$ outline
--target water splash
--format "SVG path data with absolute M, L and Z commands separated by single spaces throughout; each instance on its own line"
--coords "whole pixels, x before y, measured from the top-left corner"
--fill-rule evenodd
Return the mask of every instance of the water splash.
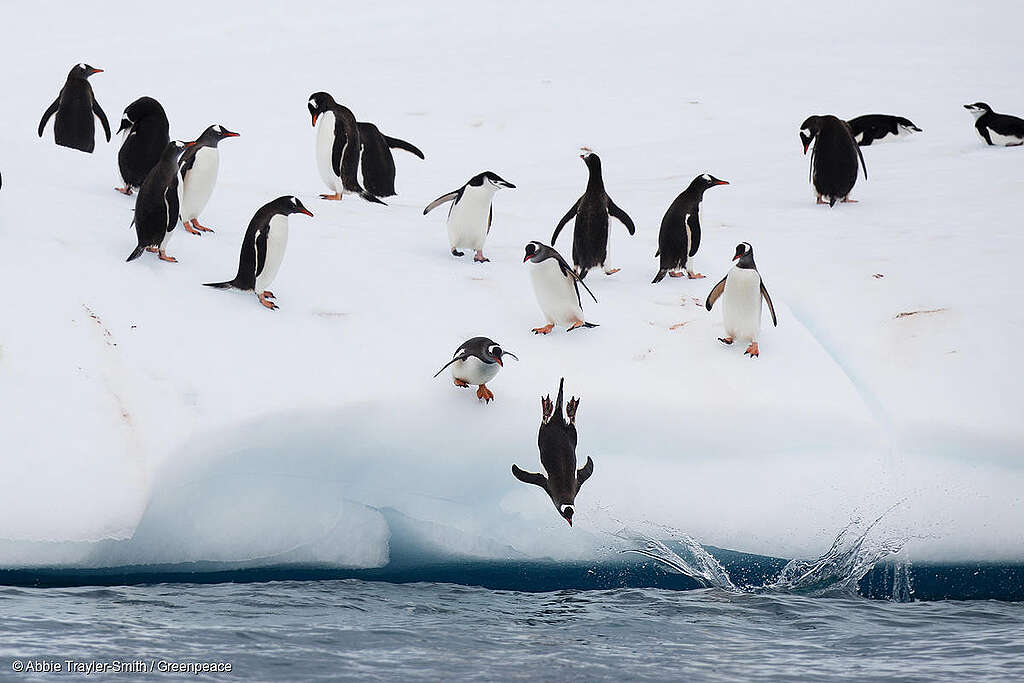
M 681 531 L 673 529 L 664 529 L 671 534 L 671 538 L 678 550 L 674 551 L 664 542 L 641 533 L 624 528 L 615 535 L 619 538 L 633 542 L 639 541 L 645 544 L 643 548 L 628 548 L 620 551 L 624 553 L 634 553 L 648 557 L 678 572 L 693 578 L 706 587 L 711 587 L 733 591 L 738 591 L 725 569 L 718 561 L 694 539 Z

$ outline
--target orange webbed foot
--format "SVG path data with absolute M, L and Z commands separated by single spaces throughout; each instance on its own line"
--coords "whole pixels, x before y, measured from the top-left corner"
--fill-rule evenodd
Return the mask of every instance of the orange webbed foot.
M 487 388 L 485 384 L 478 385 L 477 395 L 478 399 L 483 400 L 487 403 L 494 399 L 494 394 Z
M 732 337 L 722 337 L 718 338 L 718 340 L 723 343 L 727 345 L 731 345 L 734 341 Z
M 274 310 L 280 308 L 274 303 L 265 297 L 265 293 L 261 293 L 257 295 L 260 302 L 263 306 L 269 309 Z
M 687 275 L 688 279 L 704 279 L 706 276 L 700 273 L 688 273 Z
M 466 388 L 471 385 L 467 382 L 458 378 L 453 378 L 454 385 L 461 388 Z
M 759 350 L 757 342 L 752 342 L 745 351 L 745 355 L 749 355 L 752 359 L 759 356 Z
M 185 222 L 184 227 L 187 232 L 194 235 L 201 235 L 201 232 L 192 227 L 192 222 Z
M 669 273 L 669 276 L 673 278 L 679 278 L 684 276 L 684 272 L 673 271 Z
M 127 196 L 131 196 L 133 193 L 132 187 L 127 185 L 124 187 L 115 187 L 114 189 L 119 192 Z
M 214 232 L 214 230 L 210 228 L 203 226 L 199 224 L 197 219 L 194 219 L 191 221 L 194 228 L 201 232 Z
M 545 326 L 537 328 L 533 328 L 532 332 L 536 334 L 541 334 L 545 335 L 550 333 L 554 327 L 554 323 L 550 323 Z
M 178 262 L 176 258 L 167 255 L 164 251 L 158 250 L 158 255 L 159 259 L 167 262 L 174 263 Z
M 342 197 L 341 193 L 337 193 L 330 194 L 321 194 L 318 196 L 322 199 L 327 200 L 341 201 Z
M 153 253 L 158 253 L 159 249 L 156 247 L 147 247 L 144 249 L 148 252 Z

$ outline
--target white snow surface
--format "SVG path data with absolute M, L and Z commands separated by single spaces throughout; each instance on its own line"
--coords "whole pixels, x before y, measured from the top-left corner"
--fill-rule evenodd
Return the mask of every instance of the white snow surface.
M 999 111 L 1024 114 L 1021 4 L 860 3 L 852 20 L 808 2 L 624 3 L 571 1 L 559 3 L 217 4 L 134 5 L 129 13 L 72 2 L 19 4 L 18 29 L 8 35 L 0 149 L 0 282 L 5 300 L 0 326 L 0 565 L 173 563 L 197 560 L 257 562 L 262 557 L 365 567 L 387 562 L 386 508 L 423 522 L 436 543 L 457 552 L 481 556 L 583 557 L 597 552 L 616 520 L 675 526 L 712 545 L 785 556 L 817 554 L 849 519 L 901 504 L 886 520 L 914 559 L 1024 559 L 1024 429 L 1018 344 L 1024 336 L 1021 199 L 1024 195 L 1024 149 L 983 147 L 962 104 L 984 99 Z M 217 232 L 194 238 L 178 226 L 167 264 L 148 254 L 130 264 L 132 201 L 116 193 L 118 138 L 87 155 L 36 138 L 34 128 L 73 64 L 83 60 L 105 71 L 90 80 L 113 126 L 133 99 L 150 94 L 166 107 L 174 139 L 193 139 L 214 122 L 242 133 L 222 144 L 220 178 L 202 220 Z M 613 220 L 609 240 L 619 274 L 587 277 L 600 303 L 584 298 L 585 317 L 601 327 L 540 337 L 529 330 L 543 324 L 521 256 L 527 240 L 545 241 L 587 182 L 577 149 L 586 144 L 601 155 L 608 192 L 638 225 L 634 238 Z M 306 101 L 314 91 L 326 90 L 364 119 L 424 150 L 426 162 L 396 149 L 398 195 L 380 207 L 355 198 L 323 203 Z M 864 148 L 870 180 L 858 179 L 852 205 L 815 206 L 798 137 L 799 123 L 812 113 L 904 115 L 925 130 L 903 142 Z M 555 391 L 562 375 L 579 405 L 580 461 L 592 455 L 596 470 L 577 500 L 576 527 L 569 529 L 543 493 L 512 478 L 510 464 L 537 471 L 540 395 Z M 252 295 L 200 286 L 234 277 L 241 237 L 256 208 L 282 194 L 297 194 L 316 217 L 292 216 L 290 243 L 273 289 L 281 310 L 265 310 Z M 778 313 L 779 327 L 762 330 L 759 360 L 720 344 L 721 306 L 709 314 L 702 305 L 741 241 L 749 241 Z M 707 171 L 732 183 L 706 193 L 698 280 L 668 279 L 654 287 L 658 227 L 666 207 L 694 176 Z M 486 265 L 449 255 L 443 211 L 420 215 L 428 201 L 491 169 L 518 187 L 496 194 Z M 517 354 L 489 385 L 497 399 L 487 406 L 436 372 L 463 340 L 486 335 Z M 571 225 L 555 246 L 569 258 Z

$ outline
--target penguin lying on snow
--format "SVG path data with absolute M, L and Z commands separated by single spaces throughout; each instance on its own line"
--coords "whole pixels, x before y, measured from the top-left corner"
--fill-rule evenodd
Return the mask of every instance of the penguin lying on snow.
M 308 104 L 313 126 L 317 129 L 316 146 L 316 158 L 321 177 L 332 193 L 319 195 L 324 199 L 341 200 L 344 194 L 357 194 L 369 202 L 381 204 L 386 203 L 364 190 L 357 179 L 360 156 L 360 140 L 357 122 L 351 110 L 337 103 L 331 95 L 325 92 L 318 92 L 311 95 Z
M 271 299 L 277 298 L 272 292 L 266 289 L 273 281 L 282 262 L 288 239 L 288 216 L 297 213 L 313 216 L 303 205 L 299 199 L 293 196 L 281 196 L 258 209 L 248 226 L 242 241 L 237 274 L 233 280 L 215 283 L 206 283 L 205 286 L 217 288 L 236 288 L 243 291 L 254 291 L 262 305 L 272 310 L 279 308 Z
M 705 276 L 693 270 L 693 259 L 699 248 L 701 236 L 700 215 L 700 205 L 705 191 L 711 187 L 730 184 L 706 173 L 696 177 L 684 191 L 673 201 L 663 218 L 659 234 L 659 249 L 654 256 L 660 256 L 660 268 L 651 284 L 659 283 L 668 272 L 673 277 L 682 277 L 684 268 L 689 279 L 699 279 Z
M 73 67 L 68 75 L 65 83 L 54 102 L 45 110 L 38 127 L 38 136 L 42 137 L 48 119 L 55 114 L 54 125 L 54 137 L 56 144 L 89 153 L 93 152 L 95 144 L 95 130 L 94 115 L 100 119 L 108 143 L 111 135 L 107 117 L 95 98 L 93 90 L 87 80 L 90 76 L 103 71 L 82 62 Z
M 575 498 L 583 484 L 593 473 L 594 463 L 588 455 L 585 466 L 576 470 L 577 431 L 575 425 L 575 419 L 580 399 L 572 397 L 564 410 L 569 422 L 562 416 L 564 377 L 560 381 L 556 403 L 552 405 L 549 395 L 542 398 L 542 423 L 537 437 L 541 463 L 547 475 L 524 471 L 513 463 L 512 474 L 522 482 L 536 485 L 545 490 L 561 516 L 572 526 Z
M 395 162 L 390 149 L 401 149 L 425 160 L 423 152 L 408 142 L 382 134 L 375 124 L 367 122 L 357 122 L 361 149 L 360 160 L 363 184 L 369 193 L 378 197 L 390 197 L 396 194 L 394 185 L 396 173 Z
M 536 298 L 548 324 L 532 330 L 535 334 L 549 334 L 556 324 L 567 326 L 569 331 L 584 327 L 592 328 L 598 325 L 584 321 L 579 285 L 583 286 L 596 303 L 596 298 L 587 286 L 555 249 L 536 241 L 530 241 L 525 248 L 524 263 L 529 262 L 531 266 L 531 278 Z
M 178 141 L 171 141 L 165 148 L 158 162 L 151 170 L 142 184 L 136 199 L 134 220 L 138 241 L 137 246 L 125 261 L 131 261 L 139 257 L 143 251 L 157 252 L 161 260 L 176 263 L 177 259 L 166 254 L 167 243 L 179 217 L 180 195 L 180 185 L 177 170 L 177 161 L 179 156 L 189 143 Z
M 904 117 L 876 114 L 860 116 L 849 120 L 847 123 L 854 138 L 859 146 L 870 146 L 873 141 L 891 140 L 908 136 L 916 132 L 921 132 L 920 128 Z
M 726 336 L 718 339 L 729 346 L 737 339 L 750 342 L 744 353 L 753 358 L 759 356 L 758 338 L 761 325 L 762 297 L 771 313 L 773 323 L 777 328 L 777 320 L 772 301 L 754 263 L 753 250 L 749 243 L 744 242 L 737 245 L 733 260 L 738 262 L 712 290 L 706 300 L 706 307 L 709 312 L 718 298 L 723 297 L 723 319 Z
M 435 374 L 434 379 L 450 365 L 454 384 L 459 387 L 467 387 L 471 385 L 478 385 L 477 397 L 486 403 L 494 399 L 494 394 L 487 388 L 486 383 L 495 377 L 503 364 L 503 357 L 507 355 L 519 360 L 515 354 L 504 350 L 494 341 L 485 337 L 474 337 L 461 344 L 454 354 L 452 360 L 447 363 Z
M 981 102 L 964 105 L 965 109 L 971 112 L 975 119 L 975 127 L 980 137 L 990 146 L 1019 146 L 1024 144 L 1024 120 L 1014 116 L 995 113 L 988 104 Z
M 124 111 L 117 134 L 125 133 L 118 155 L 119 170 L 125 186 L 114 188 L 123 194 L 131 196 L 133 188 L 139 188 L 151 169 L 156 165 L 170 140 L 169 135 L 169 123 L 162 105 L 152 97 L 142 97 L 129 104 Z
M 503 188 L 513 188 L 517 187 L 489 170 L 474 176 L 460 188 L 439 197 L 425 207 L 422 215 L 447 202 L 452 201 L 447 220 L 447 225 L 451 254 L 460 258 L 465 253 L 458 250 L 462 248 L 475 250 L 474 261 L 481 263 L 490 261 L 483 255 L 483 248 L 491 226 L 493 217 L 492 203 L 495 192 Z
M 858 159 L 867 180 L 867 173 L 862 154 L 854 139 L 847 124 L 833 115 L 809 116 L 801 126 L 800 134 L 805 156 L 813 140 L 814 144 L 810 162 L 810 172 L 811 180 L 816 192 L 818 204 L 828 203 L 832 207 L 838 201 L 845 203 L 857 201 L 848 198 L 856 182 L 858 171 Z
M 219 166 L 219 156 L 218 145 L 221 140 L 240 135 L 219 125 L 210 125 L 203 133 L 182 155 L 179 161 L 179 172 L 182 179 L 182 197 L 180 213 L 186 231 L 197 236 L 203 232 L 214 232 L 211 228 L 204 227 L 198 223 L 198 215 L 205 207 L 212 193 L 217 177 Z

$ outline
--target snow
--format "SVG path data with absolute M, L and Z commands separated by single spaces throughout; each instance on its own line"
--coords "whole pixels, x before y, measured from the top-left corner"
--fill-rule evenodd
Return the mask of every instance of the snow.
M 6 295 L 0 331 L 0 482 L 0 566 L 254 560 L 267 556 L 372 567 L 387 560 L 387 534 L 379 509 L 398 509 L 464 552 L 577 558 L 598 551 L 615 518 L 677 527 L 712 545 L 780 555 L 816 554 L 849 519 L 903 502 L 888 520 L 914 559 L 1024 559 L 1024 441 L 1016 344 L 1024 330 L 1019 200 L 1024 190 L 1024 150 L 982 147 L 962 103 L 983 99 L 1000 111 L 1021 114 L 1019 27 L 1024 9 L 1012 2 L 938 8 L 923 2 L 857 7 L 862 20 L 846 22 L 807 3 L 648 4 L 643 11 L 576 0 L 555 5 L 469 3 L 296 7 L 182 2 L 170 19 L 155 5 L 115 14 L 71 2 L 18 7 L 23 26 L 47 26 L 45 40 L 26 30 L 7 37 L 18 68 L 9 72 L 0 135 L 0 285 Z M 214 122 L 242 133 L 222 145 L 219 182 L 201 220 L 217 233 L 194 238 L 179 227 L 167 250 L 181 262 L 123 261 L 134 246 L 130 200 L 116 193 L 118 139 L 87 156 L 34 137 L 35 126 L 73 64 L 84 59 L 105 71 L 90 80 L 110 120 L 141 94 L 156 97 L 167 110 L 173 138 L 193 139 Z M 543 323 L 521 254 L 527 240 L 544 240 L 586 184 L 582 145 L 601 154 L 607 191 L 638 225 L 635 238 L 613 220 L 610 249 L 618 275 L 587 277 L 600 303 L 584 300 L 586 317 L 601 327 L 538 338 L 529 329 Z M 306 100 L 318 89 L 330 92 L 362 119 L 425 150 L 426 162 L 396 150 L 398 195 L 385 208 L 358 200 L 322 202 Z M 907 140 L 864 148 L 870 180 L 857 180 L 854 205 L 815 206 L 797 127 L 812 112 L 850 117 L 875 111 L 907 116 L 925 130 Z M 593 456 L 596 471 L 577 499 L 576 527 L 569 530 L 540 490 L 514 480 L 509 466 L 538 469 L 539 395 L 555 391 L 560 376 L 580 403 L 580 460 Z M 316 217 L 292 216 L 288 250 L 273 289 L 282 310 L 269 312 L 252 295 L 200 287 L 234 275 L 242 233 L 257 207 L 284 193 L 299 196 Z M 721 311 L 702 307 L 740 241 L 749 241 L 779 316 L 779 328 L 764 327 L 757 361 L 720 345 Z M 448 254 L 443 211 L 421 216 L 427 202 L 489 169 L 518 186 L 498 194 L 483 266 Z M 707 171 L 732 183 L 705 195 L 698 280 L 668 279 L 655 287 L 657 230 L 666 207 L 694 176 Z M 486 406 L 436 372 L 463 340 L 486 335 L 517 355 L 489 385 L 497 399 Z M 570 227 L 555 246 L 570 256 Z

